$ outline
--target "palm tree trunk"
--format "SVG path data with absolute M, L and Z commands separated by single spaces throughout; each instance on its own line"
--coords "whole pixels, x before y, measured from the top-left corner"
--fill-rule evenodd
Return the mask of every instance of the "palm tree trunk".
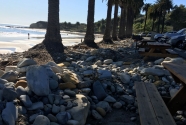
M 48 0 L 48 22 L 47 29 L 46 33 L 45 38 L 43 41 L 44 45 L 45 45 L 47 50 L 51 52 L 55 51 L 56 52 L 63 52 L 63 48 L 62 39 L 60 33 L 59 15 L 59 0 Z
M 146 29 L 146 24 L 147 16 L 147 12 L 146 10 L 146 14 L 144 27 L 144 33 Z
M 124 16 L 124 8 L 121 8 L 121 14 L 120 23 L 119 32 L 119 36 L 118 34 L 119 39 L 123 39 L 124 31 L 125 30 L 124 27 L 125 20 L 123 19 L 125 19 Z
M 97 48 L 97 45 L 94 41 L 95 37 L 94 36 L 94 14 L 95 4 L 95 0 L 89 0 L 88 6 L 88 10 L 87 23 L 86 36 L 85 34 L 84 42 L 87 46 Z
M 158 23 L 158 27 L 157 31 L 159 34 L 160 30 L 160 26 L 161 22 L 160 23 L 161 19 L 161 14 L 162 16 L 161 12 L 162 14 L 162 10 L 160 10 L 159 15 Z
M 163 14 L 162 27 L 161 33 L 163 33 L 164 29 L 165 16 L 165 14 Z
M 128 37 L 130 38 L 132 35 L 133 30 L 133 26 L 134 14 L 133 10 L 130 6 L 130 10 L 129 8 L 131 14 L 130 17 L 130 21 L 129 25 L 130 23 L 129 28 Z
M 113 40 L 118 40 L 117 36 L 118 28 L 118 5 L 119 4 L 115 3 L 115 7 L 114 16 L 114 22 L 112 36 Z
M 152 29 L 151 31 L 154 31 L 154 26 L 155 20 L 153 18 Z
M 123 15 L 124 15 L 123 28 L 124 29 L 123 38 L 127 37 L 126 36 L 126 31 L 127 17 L 127 11 L 126 4 L 124 4 L 123 7 L 124 7 L 124 11 Z
M 112 6 L 113 0 L 108 0 L 108 5 L 107 14 L 106 27 L 105 32 L 103 37 L 103 41 L 106 43 L 113 43 L 113 41 L 112 41 L 110 32 L 111 30 L 111 20 Z
M 131 26 L 130 28 L 131 24 L 131 11 L 129 5 L 127 8 L 127 18 L 126 31 L 126 36 L 127 38 L 130 37 L 130 30 Z

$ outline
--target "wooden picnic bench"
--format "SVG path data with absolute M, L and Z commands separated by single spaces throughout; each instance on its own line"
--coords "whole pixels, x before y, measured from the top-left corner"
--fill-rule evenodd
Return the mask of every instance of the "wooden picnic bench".
M 147 52 L 143 51 L 147 49 L 144 49 L 142 52 L 140 48 L 139 50 L 139 54 L 143 56 L 144 56 L 144 60 L 148 58 L 149 56 L 156 57 L 177 57 L 178 55 L 175 51 L 173 52 L 172 48 L 171 50 L 171 45 L 165 43 L 155 42 L 147 42 L 145 46 L 145 47 L 149 49 L 149 51 Z M 158 49 L 158 53 L 157 51 Z
M 154 40 L 150 40 L 144 39 L 142 40 L 137 43 L 137 47 L 140 48 L 145 48 L 146 47 L 148 42 L 157 42 Z
M 171 74 L 176 83 L 181 83 L 182 85 L 182 86 L 174 97 L 170 98 L 167 104 L 168 109 L 170 110 L 171 114 L 175 114 L 186 102 L 186 63 L 180 64 L 169 63 L 163 62 L 162 64 Z
M 169 111 L 166 105 L 163 100 L 154 84 L 151 83 L 135 82 L 135 87 L 137 99 L 138 106 L 140 118 L 141 125 L 176 125 L 176 124 Z

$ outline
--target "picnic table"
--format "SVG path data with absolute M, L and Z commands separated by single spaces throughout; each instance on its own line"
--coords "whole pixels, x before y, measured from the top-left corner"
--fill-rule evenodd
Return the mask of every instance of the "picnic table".
M 171 74 L 175 81 L 175 82 L 180 83 L 183 85 L 179 90 L 176 95 L 169 100 L 167 104 L 167 106 L 171 114 L 175 114 L 177 110 L 179 110 L 186 102 L 186 96 L 185 98 L 186 94 L 186 63 L 180 64 L 169 63 L 163 62 L 162 64 Z
M 177 53 L 171 49 L 171 45 L 169 44 L 157 42 L 149 42 L 145 43 L 144 41 L 145 45 L 144 47 L 146 48 L 139 48 L 139 50 L 138 50 L 140 54 L 140 55 L 145 56 L 144 59 L 144 60 L 148 58 L 149 56 L 156 57 L 177 57 Z M 145 51 L 146 49 L 147 47 L 149 50 L 147 52 Z
M 142 40 L 137 43 L 137 47 L 142 48 L 142 47 L 146 47 L 147 46 L 147 42 L 155 42 L 155 40 L 152 40 L 144 39 Z

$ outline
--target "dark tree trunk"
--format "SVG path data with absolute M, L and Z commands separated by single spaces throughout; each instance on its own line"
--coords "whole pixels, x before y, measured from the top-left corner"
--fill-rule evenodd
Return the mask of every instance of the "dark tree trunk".
M 108 8 L 107 13 L 106 26 L 105 32 L 103 37 L 103 41 L 106 43 L 113 43 L 111 36 L 111 32 L 110 34 L 111 28 L 111 20 L 112 6 L 113 0 L 108 0 Z
M 46 33 L 45 38 L 43 41 L 44 45 L 45 45 L 48 51 L 57 51 L 55 52 L 59 51 L 59 52 L 63 51 L 63 47 L 62 40 L 60 33 L 59 15 L 59 0 L 48 0 L 48 22 L 47 29 Z
M 121 14 L 120 23 L 119 32 L 119 36 L 118 34 L 119 39 L 123 39 L 124 31 L 125 30 L 124 27 L 125 20 L 123 19 L 125 19 L 124 14 L 124 8 L 121 8 Z
M 157 31 L 159 34 L 160 30 L 161 19 L 162 13 L 162 8 L 159 13 L 158 26 Z
M 154 31 L 154 26 L 155 20 L 153 18 L 152 29 L 151 31 Z
M 146 29 L 146 27 L 147 15 L 147 10 L 146 12 L 145 16 L 146 15 L 145 20 L 144 29 L 144 33 Z
M 133 28 L 134 14 L 133 10 L 130 6 L 130 10 L 129 8 L 131 14 L 130 17 L 130 22 L 129 25 L 130 23 L 129 28 L 128 38 L 132 37 Z
M 126 30 L 127 18 L 127 10 L 126 5 L 123 5 L 124 9 L 124 14 L 123 12 L 124 16 L 124 19 L 123 24 L 124 22 L 123 27 L 124 31 L 123 36 L 124 39 L 126 36 Z
M 95 37 L 94 36 L 94 14 L 95 4 L 95 0 L 89 0 L 88 6 L 88 10 L 87 23 L 86 36 L 85 34 L 84 42 L 87 46 L 91 47 L 96 48 L 98 47 L 96 43 L 94 41 Z
M 164 26 L 165 18 L 165 14 L 163 14 L 162 27 L 161 33 L 165 32 L 164 31 Z
M 126 19 L 127 16 L 126 11 L 127 13 L 127 9 L 125 5 L 123 5 L 123 8 L 121 10 L 121 16 L 120 23 L 119 36 L 120 39 L 124 39 L 126 36 L 126 31 L 127 17 Z
M 119 4 L 115 3 L 115 7 L 114 16 L 114 22 L 112 36 L 113 40 L 118 40 L 117 36 L 118 28 L 118 5 Z
M 131 7 L 128 6 L 127 9 L 127 19 L 126 32 L 126 36 L 127 38 L 131 37 L 132 33 L 131 34 L 132 30 L 131 28 L 133 27 L 131 27 L 133 23 L 131 22 L 132 20 L 132 11 Z

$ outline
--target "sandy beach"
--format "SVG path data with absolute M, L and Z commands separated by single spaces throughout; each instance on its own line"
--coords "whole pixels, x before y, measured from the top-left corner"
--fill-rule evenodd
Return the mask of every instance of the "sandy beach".
M 44 38 L 44 36 L 30 36 L 30 39 L 27 38 L 27 36 L 16 36 L 9 34 L 10 35 L 5 37 L 3 36 L 1 37 L 0 44 L 0 54 L 3 54 L 15 52 L 22 52 L 26 51 L 30 48 L 37 44 L 42 42 Z M 70 46 L 75 45 L 81 43 L 83 40 L 85 33 L 71 32 L 65 31 L 61 31 L 61 33 L 65 33 L 69 34 L 68 37 L 62 37 L 62 42 L 64 46 Z M 102 39 L 102 35 L 98 34 L 95 34 L 95 42 L 97 43 L 101 41 Z M 40 29 L 36 29 L 36 30 L 45 31 L 45 30 Z M 78 35 L 80 36 L 75 36 L 74 38 L 74 35 Z

